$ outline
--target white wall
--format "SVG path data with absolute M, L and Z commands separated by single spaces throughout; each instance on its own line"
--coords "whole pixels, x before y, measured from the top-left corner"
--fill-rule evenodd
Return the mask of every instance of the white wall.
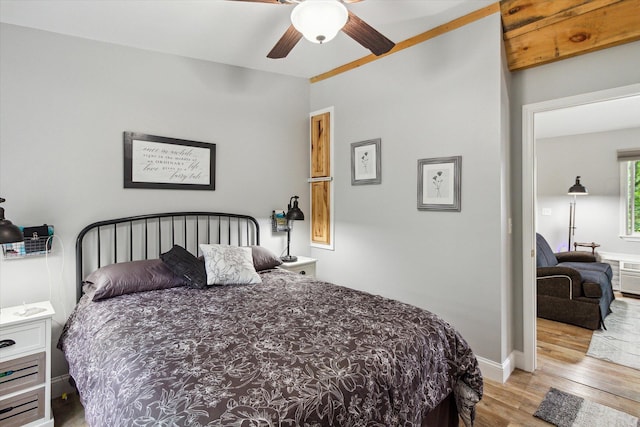
M 601 251 L 628 254 L 640 253 L 640 243 L 620 239 L 620 164 L 617 160 L 617 149 L 640 147 L 640 128 L 635 128 L 606 132 L 541 139 L 536 141 L 537 177 L 537 221 L 536 230 L 544 236 L 554 250 L 566 250 L 568 242 L 569 204 L 574 198 L 566 195 L 567 190 L 575 181 L 575 176 L 581 176 L 581 182 L 589 191 L 589 196 L 577 197 L 576 204 L 576 228 L 574 242 L 595 242 L 601 245 L 597 250 Z M 546 216 L 542 209 L 550 210 Z M 588 247 L 579 250 L 590 250 Z
M 76 234 L 86 223 L 110 217 L 177 209 L 242 211 L 261 218 L 263 242 L 275 252 L 285 247 L 282 236 L 271 237 L 267 218 L 272 209 L 283 209 L 292 193 L 308 199 L 308 112 L 335 104 L 336 130 L 336 251 L 313 250 L 321 278 L 399 299 L 432 310 L 459 328 L 479 355 L 500 363 L 514 346 L 522 349 L 521 216 L 521 107 L 525 104 L 639 82 L 640 41 L 515 73 L 510 89 L 512 146 L 506 146 L 505 82 L 501 80 L 501 32 L 499 15 L 495 15 L 311 87 L 303 80 L 94 42 L 1 24 L 0 36 L 0 195 L 6 198 L 7 217 L 20 225 L 53 224 L 65 247 L 63 281 L 57 279 L 63 261 L 59 250 L 50 258 L 57 323 L 63 322 L 74 302 L 73 249 Z M 122 132 L 126 130 L 218 143 L 217 188 L 216 192 L 132 190 L 122 189 Z M 417 212 L 416 207 L 416 159 L 462 154 L 462 213 Z M 49 278 L 42 258 L 0 263 L 0 306 L 49 298 Z M 378 137 L 382 138 L 383 183 L 378 186 L 350 186 L 350 143 Z M 304 254 L 308 239 L 307 220 L 292 235 L 295 253 Z M 511 207 L 514 221 L 513 254 L 511 258 L 507 230 Z M 54 354 L 54 376 L 65 372 L 60 354 Z
M 634 84 L 640 82 L 638 67 L 640 63 L 640 41 L 637 41 L 548 64 L 512 73 L 511 100 L 511 167 L 512 202 L 514 226 L 513 233 L 513 288 L 514 332 L 514 345 L 516 349 L 523 349 L 522 301 L 523 297 L 522 288 L 522 227 L 522 109 L 524 105 Z
M 318 258 L 321 278 L 373 293 L 391 297 L 428 309 L 452 323 L 469 342 L 477 355 L 501 364 L 505 357 L 504 333 L 510 321 L 501 317 L 507 310 L 502 304 L 510 262 L 506 248 L 507 176 L 507 137 L 502 134 L 507 115 L 502 114 L 504 83 L 501 76 L 501 37 L 500 16 L 496 14 L 401 52 L 311 86 L 312 111 L 335 105 L 335 251 L 312 249 L 312 255 Z M 462 155 L 462 209 L 459 213 L 417 211 L 417 159 Z M 350 186 L 350 143 L 381 137 L 382 181 L 380 185 Z
M 272 236 L 267 218 L 273 209 L 285 209 L 290 196 L 296 194 L 307 200 L 309 87 L 306 80 L 133 49 L 2 24 L 0 33 L 0 195 L 8 200 L 5 204 L 7 218 L 20 225 L 53 224 L 64 245 L 64 260 L 59 246 L 49 259 L 52 281 L 52 299 L 57 312 L 54 340 L 75 302 L 74 253 L 75 238 L 82 228 L 93 221 L 137 214 L 183 210 L 206 210 L 247 213 L 261 220 L 263 244 L 279 254 L 287 244 L 283 235 Z M 132 131 L 217 144 L 216 191 L 206 191 L 123 189 L 123 131 Z M 44 258 L 0 261 L 0 307 L 49 299 L 49 278 Z M 54 377 L 67 372 L 61 353 L 55 349 L 52 373 Z M 292 237 L 296 248 L 307 248 L 309 240 L 306 232 L 295 232 Z M 309 226 L 306 221 L 295 226 L 297 231 Z

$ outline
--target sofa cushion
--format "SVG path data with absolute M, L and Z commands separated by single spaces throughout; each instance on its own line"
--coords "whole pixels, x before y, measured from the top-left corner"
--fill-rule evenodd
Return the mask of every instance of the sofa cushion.
M 610 265 L 605 263 L 561 263 L 560 266 L 564 266 L 578 270 L 580 273 L 584 282 L 597 283 L 601 289 L 602 295 L 599 299 L 601 312 L 601 318 L 605 319 L 607 315 L 611 313 L 610 304 L 615 298 L 612 287 L 611 282 L 612 273 Z
M 596 262 L 596 256 L 588 252 L 582 251 L 572 251 L 568 252 L 562 252 L 553 254 L 556 256 L 559 263 L 567 262 L 571 262 L 588 263 Z
M 544 294 L 545 295 L 569 298 L 579 297 L 583 295 L 582 286 L 582 277 L 579 271 L 571 268 L 557 266 L 553 267 L 537 267 L 537 291 L 538 295 Z
M 581 262 L 563 262 L 558 264 L 559 266 L 563 266 L 575 269 L 579 271 L 590 271 L 597 272 L 605 274 L 608 279 L 612 280 L 613 275 L 611 267 L 608 263 L 594 262 L 589 262 L 585 263 Z
M 536 259 L 537 267 L 552 267 L 557 265 L 558 261 L 553 251 L 550 247 L 546 240 L 540 234 L 536 233 Z
M 584 282 L 582 285 L 583 289 L 583 293 L 585 297 L 594 298 L 600 298 L 602 295 L 602 290 L 599 284 L 590 282 Z

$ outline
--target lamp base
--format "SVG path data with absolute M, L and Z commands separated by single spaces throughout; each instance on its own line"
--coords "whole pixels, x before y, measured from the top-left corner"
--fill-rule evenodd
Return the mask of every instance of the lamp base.
M 293 262 L 297 261 L 297 256 L 290 255 L 286 255 L 286 256 L 281 257 L 281 261 L 286 263 Z

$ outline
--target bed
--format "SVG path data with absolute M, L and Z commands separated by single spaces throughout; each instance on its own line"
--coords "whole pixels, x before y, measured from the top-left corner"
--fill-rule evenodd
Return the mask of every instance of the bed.
M 97 222 L 82 229 L 76 245 L 78 303 L 68 320 L 58 343 L 69 364 L 69 372 L 78 391 L 89 426 L 458 426 L 460 417 L 467 426 L 473 425 L 474 407 L 482 395 L 482 378 L 475 355 L 459 333 L 436 315 L 407 304 L 322 281 L 277 268 L 278 259 L 260 246 L 259 223 L 250 216 L 210 212 L 183 212 L 140 216 Z M 170 267 L 172 279 L 166 279 L 167 254 L 177 249 L 205 255 L 195 259 L 205 264 L 210 281 L 210 250 L 251 256 L 255 283 L 197 286 Z M 96 284 L 108 276 L 109 286 Z M 135 270 L 142 264 L 145 274 Z

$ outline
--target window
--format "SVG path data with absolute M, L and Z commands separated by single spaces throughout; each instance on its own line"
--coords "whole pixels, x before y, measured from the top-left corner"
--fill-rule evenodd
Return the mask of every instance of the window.
M 618 150 L 618 159 L 621 165 L 621 209 L 623 213 L 622 218 L 622 238 L 640 238 L 640 149 L 634 150 Z
M 640 161 L 628 161 L 626 169 L 626 188 L 627 190 L 625 195 L 626 203 L 626 235 L 640 233 Z

